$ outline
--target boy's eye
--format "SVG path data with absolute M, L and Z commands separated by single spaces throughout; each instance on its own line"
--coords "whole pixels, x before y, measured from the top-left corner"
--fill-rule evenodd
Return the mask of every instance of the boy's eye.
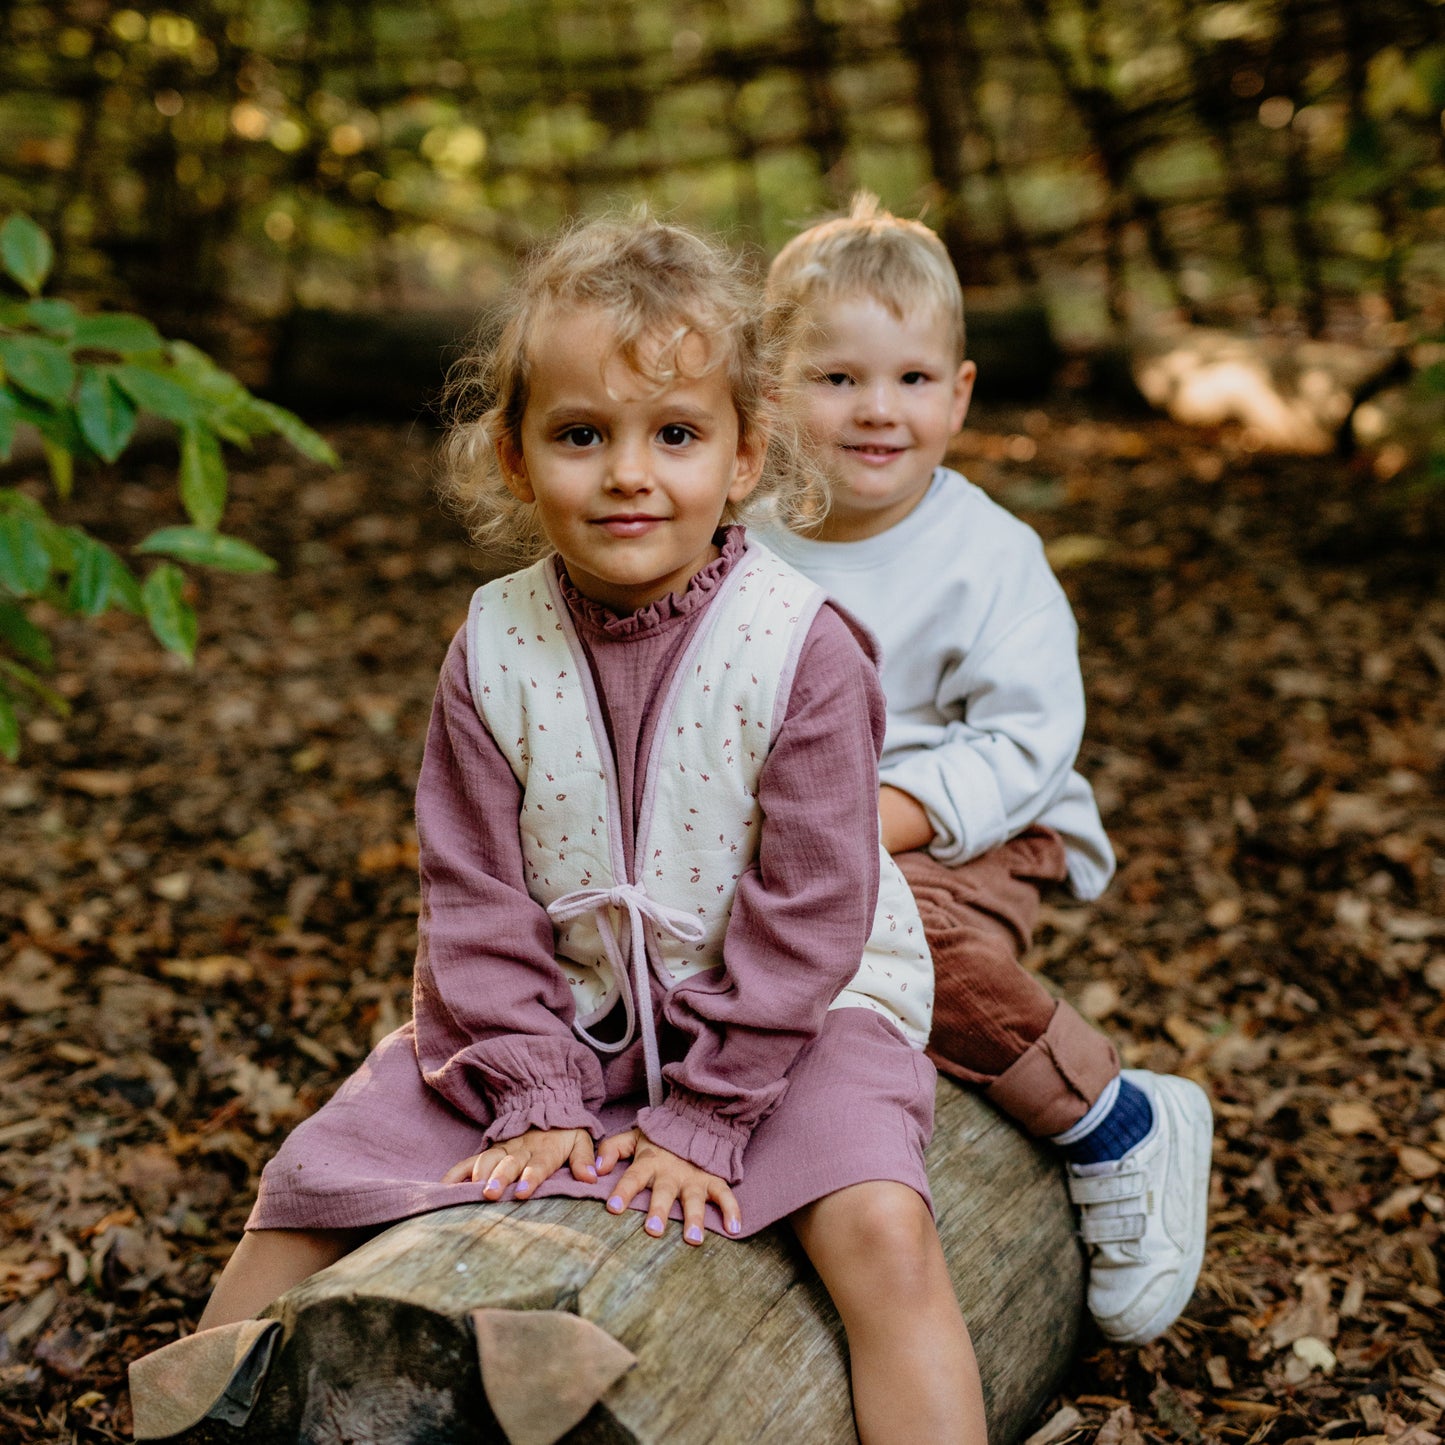
M 904 384 L 910 386 L 918 385 L 927 382 L 930 378 L 926 372 L 914 370 L 905 373 L 902 378 Z
M 570 446 L 581 448 L 592 447 L 601 439 L 597 429 L 589 425 L 580 424 L 565 428 L 559 435 L 559 440 Z
M 674 447 L 682 446 L 694 438 L 695 434 L 692 429 L 680 424 L 669 424 L 662 427 L 658 434 L 660 440 L 665 446 Z
M 848 373 L 841 371 L 834 371 L 830 372 L 818 372 L 816 379 L 823 384 L 834 387 L 842 387 L 850 383 L 851 379 Z

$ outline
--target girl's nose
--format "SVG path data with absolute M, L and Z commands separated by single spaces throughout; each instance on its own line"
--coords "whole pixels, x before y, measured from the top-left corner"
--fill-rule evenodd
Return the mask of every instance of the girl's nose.
M 648 487 L 650 479 L 650 471 L 648 463 L 648 450 L 645 444 L 620 439 L 614 447 L 607 473 L 607 484 L 610 490 L 633 493 Z

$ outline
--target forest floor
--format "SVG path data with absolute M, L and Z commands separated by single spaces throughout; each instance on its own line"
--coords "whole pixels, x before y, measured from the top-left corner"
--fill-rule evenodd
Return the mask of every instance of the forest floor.
M 1210 1246 L 1194 1303 L 1164 1339 L 1141 1350 L 1086 1346 L 1035 1441 L 1369 1441 L 1373 1445 L 1438 1445 L 1445 1390 L 1440 1241 L 1445 1208 L 1445 532 L 1423 503 L 1399 502 L 1351 460 L 1264 459 L 1232 438 L 1131 416 L 1102 420 L 1068 401 L 1046 413 L 984 408 L 960 442 L 959 465 L 1042 531 L 1078 612 L 1091 711 L 1081 767 L 1094 782 L 1122 866 L 1098 904 L 1052 900 L 1031 961 L 1117 1039 L 1127 1064 L 1189 1074 L 1210 1091 L 1217 1119 Z M 126 617 L 63 627 L 59 684 L 76 709 L 70 723 L 33 719 L 20 765 L 0 769 L 0 1436 L 18 1442 L 126 1439 L 125 1363 L 189 1330 L 248 1213 L 259 1169 L 291 1124 L 318 1106 L 373 1042 L 405 1017 L 418 901 L 410 802 L 436 670 L 477 575 L 466 543 L 428 496 L 432 436 L 423 427 L 337 427 L 343 469 L 326 474 L 269 451 L 237 465 L 229 527 L 279 558 L 276 577 L 205 579 L 200 657 L 186 672 Z M 164 456 L 125 466 L 82 520 L 121 543 L 173 518 L 173 469 Z

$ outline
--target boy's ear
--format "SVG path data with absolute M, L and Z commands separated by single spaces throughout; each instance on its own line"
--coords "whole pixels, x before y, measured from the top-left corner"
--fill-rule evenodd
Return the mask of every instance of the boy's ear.
M 535 502 L 535 493 L 529 481 L 524 457 L 521 449 L 514 438 L 504 437 L 497 441 L 495 449 L 504 482 L 513 495 L 525 503 Z
M 728 501 L 734 504 L 742 502 L 756 487 L 761 477 L 769 439 L 768 433 L 755 426 L 739 439 L 731 484 L 726 495 Z
M 959 367 L 954 380 L 952 404 L 950 417 L 951 431 L 956 432 L 962 428 L 970 405 L 977 372 L 976 364 L 970 360 L 965 360 Z

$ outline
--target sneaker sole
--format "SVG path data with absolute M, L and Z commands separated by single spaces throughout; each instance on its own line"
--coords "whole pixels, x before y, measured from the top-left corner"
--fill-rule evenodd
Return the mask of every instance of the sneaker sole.
M 1153 1106 L 1171 1108 L 1186 1118 L 1198 1138 L 1193 1157 L 1182 1161 L 1190 1170 L 1188 1198 L 1198 1202 L 1198 1216 L 1190 1221 L 1192 1242 L 1181 1272 L 1171 1292 L 1142 1327 L 1117 1334 L 1100 1321 L 1101 1332 L 1115 1344 L 1141 1345 L 1161 1336 L 1183 1312 L 1193 1295 L 1202 1266 L 1207 1222 L 1209 1176 L 1212 1163 L 1213 1116 L 1207 1094 L 1190 1080 L 1175 1080 L 1186 1087 L 1181 1092 L 1170 1089 L 1168 1103 L 1161 1103 L 1159 1092 L 1144 1085 Z M 1138 1071 L 1124 1070 L 1122 1076 L 1139 1086 Z

